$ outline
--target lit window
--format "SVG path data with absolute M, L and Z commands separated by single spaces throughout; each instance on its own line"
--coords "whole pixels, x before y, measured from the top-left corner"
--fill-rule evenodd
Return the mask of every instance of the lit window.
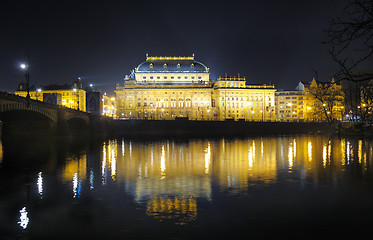
M 177 66 L 177 68 L 180 68 L 180 63 L 178 63 Z
M 164 62 L 163 68 L 167 68 L 167 64 L 165 63 Z
M 149 66 L 151 68 L 153 68 L 153 64 L 151 62 Z

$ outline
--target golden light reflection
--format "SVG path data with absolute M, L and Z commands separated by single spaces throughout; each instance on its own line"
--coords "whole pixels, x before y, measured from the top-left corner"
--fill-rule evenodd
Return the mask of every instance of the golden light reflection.
M 341 158 L 341 164 L 342 166 L 346 165 L 346 159 L 345 154 L 346 156 L 345 152 L 346 154 L 346 144 L 345 139 L 342 139 L 341 142 L 341 155 L 340 160 Z
M 3 159 L 3 147 L 1 139 L 0 141 L 0 165 L 2 163 Z
M 104 142 L 103 144 L 102 151 L 102 160 L 101 167 L 102 183 L 103 185 L 107 184 L 108 176 L 110 176 L 113 181 L 116 181 L 117 169 L 117 163 L 118 153 L 117 144 L 117 140 L 109 140 L 108 142 Z
M 206 149 L 205 150 L 205 173 L 208 174 L 209 172 L 210 167 L 211 155 L 210 143 L 208 143 L 208 145 Z
M 158 197 L 154 195 L 147 203 L 147 209 L 146 211 L 147 215 L 152 216 L 157 219 L 162 221 L 167 220 L 173 220 L 175 224 L 182 225 L 186 224 L 195 220 L 197 216 L 197 203 L 195 198 L 191 196 L 178 196 L 166 197 L 162 196 Z
M 308 149 L 307 147 L 308 151 L 307 150 L 308 153 L 308 161 L 311 162 L 312 162 L 312 144 L 311 140 L 308 140 L 308 146 L 307 144 Z
M 80 195 L 81 187 L 81 182 L 85 180 L 87 175 L 87 155 L 85 154 L 82 154 L 68 158 L 64 167 L 62 170 L 62 174 L 61 178 L 63 183 L 67 183 L 72 184 L 73 197 L 76 197 Z
M 363 157 L 362 144 L 362 140 L 358 140 L 358 161 L 360 165 L 362 162 Z
M 289 146 L 288 155 L 288 164 L 289 170 L 291 170 L 293 166 L 294 162 L 293 164 L 293 153 L 294 155 L 293 151 L 293 147 L 291 143 Z
M 322 157 L 322 161 L 324 169 L 326 167 L 327 157 L 327 147 L 325 143 L 323 146 Z
M 161 161 L 160 166 L 162 179 L 165 178 L 166 165 L 165 160 L 165 152 L 164 145 L 162 145 L 161 156 Z
M 197 198 L 203 198 L 210 201 L 212 197 L 212 183 L 216 184 L 226 191 L 247 191 L 250 186 L 263 185 L 269 185 L 278 181 L 282 176 L 281 172 L 286 172 L 303 181 L 311 181 L 317 184 L 322 175 L 318 173 L 328 166 L 334 168 L 333 175 L 333 181 L 338 182 L 339 176 L 343 176 L 343 169 L 353 161 L 363 164 L 368 165 L 367 161 L 371 161 L 373 149 L 371 145 L 367 146 L 362 142 L 355 141 L 354 143 L 341 139 L 335 138 L 327 139 L 322 136 L 283 137 L 263 137 L 243 139 L 231 139 L 209 140 L 197 139 L 178 141 L 168 140 L 143 142 L 123 139 L 118 142 L 114 140 L 108 141 L 103 145 L 102 156 L 102 176 L 104 180 L 108 176 L 118 183 L 124 183 L 126 192 L 132 195 L 135 202 L 147 205 L 147 214 L 160 220 L 171 219 L 178 224 L 183 224 L 194 220 L 197 215 Z M 354 151 L 358 152 L 355 159 Z M 72 174 L 78 171 L 70 170 Z

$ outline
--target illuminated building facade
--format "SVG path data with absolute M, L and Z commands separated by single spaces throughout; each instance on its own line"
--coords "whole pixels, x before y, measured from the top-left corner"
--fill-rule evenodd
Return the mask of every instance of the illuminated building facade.
M 70 108 L 82 111 L 86 111 L 86 91 L 82 89 L 80 81 L 75 81 L 72 86 L 70 85 L 54 85 L 33 89 L 29 91 L 30 99 L 47 102 L 64 106 Z M 27 97 L 27 89 L 21 83 L 15 94 L 23 97 Z
M 275 89 L 273 85 L 246 85 L 246 78 L 220 78 L 215 81 L 210 81 L 209 76 L 209 69 L 202 63 L 195 60 L 194 55 L 191 57 L 151 57 L 147 56 L 146 61 L 142 63 L 132 72 L 130 76 L 126 76 L 124 85 L 118 85 L 115 91 L 117 104 L 117 114 L 118 118 L 133 119 L 170 120 L 177 118 L 187 118 L 191 120 L 223 120 L 227 119 L 255 121 L 272 121 L 275 119 L 274 108 L 274 95 Z
M 345 110 L 344 95 L 341 85 L 334 82 L 334 80 L 326 83 L 317 83 L 315 79 L 311 83 L 305 82 L 299 82 L 296 90 L 282 91 L 276 92 L 276 121 L 282 121 L 286 122 L 293 121 L 329 121 L 329 122 L 342 119 Z
M 276 121 L 290 122 L 291 121 L 307 121 L 307 109 L 305 96 L 303 91 L 291 90 L 287 91 L 279 91 L 275 93 L 275 101 L 276 117 Z
M 102 100 L 103 108 L 102 115 L 113 117 L 116 117 L 116 100 L 114 96 L 107 96 L 106 93 L 102 96 Z
M 330 82 L 317 83 L 314 78 L 311 83 L 299 82 L 297 89 L 303 92 L 305 101 L 306 117 L 307 121 L 326 121 L 330 122 L 340 120 L 342 120 L 345 110 L 345 95 L 342 89 L 342 86 L 334 81 L 334 79 Z

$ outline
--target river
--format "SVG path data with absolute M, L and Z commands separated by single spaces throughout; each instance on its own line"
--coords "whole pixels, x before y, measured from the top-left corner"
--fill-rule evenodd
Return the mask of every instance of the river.
M 198 239 L 230 237 L 249 238 L 276 237 L 295 238 L 329 236 L 334 237 L 363 236 L 371 231 L 373 214 L 373 140 L 364 138 L 327 136 L 323 135 L 292 135 L 263 137 L 192 139 L 131 139 L 121 138 L 95 142 L 37 141 L 21 141 L 2 143 L 0 154 L 0 239 Z

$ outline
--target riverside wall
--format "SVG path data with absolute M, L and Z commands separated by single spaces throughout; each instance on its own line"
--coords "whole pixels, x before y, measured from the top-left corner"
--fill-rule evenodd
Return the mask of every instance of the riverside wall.
M 143 137 L 168 136 L 207 137 L 235 137 L 255 135 L 276 135 L 299 134 L 322 133 L 331 133 L 334 129 L 332 124 L 328 123 L 302 122 L 258 122 L 236 121 L 200 121 L 178 120 L 112 120 L 111 124 L 105 124 L 110 127 L 110 131 L 106 131 L 107 135 L 114 137 Z

